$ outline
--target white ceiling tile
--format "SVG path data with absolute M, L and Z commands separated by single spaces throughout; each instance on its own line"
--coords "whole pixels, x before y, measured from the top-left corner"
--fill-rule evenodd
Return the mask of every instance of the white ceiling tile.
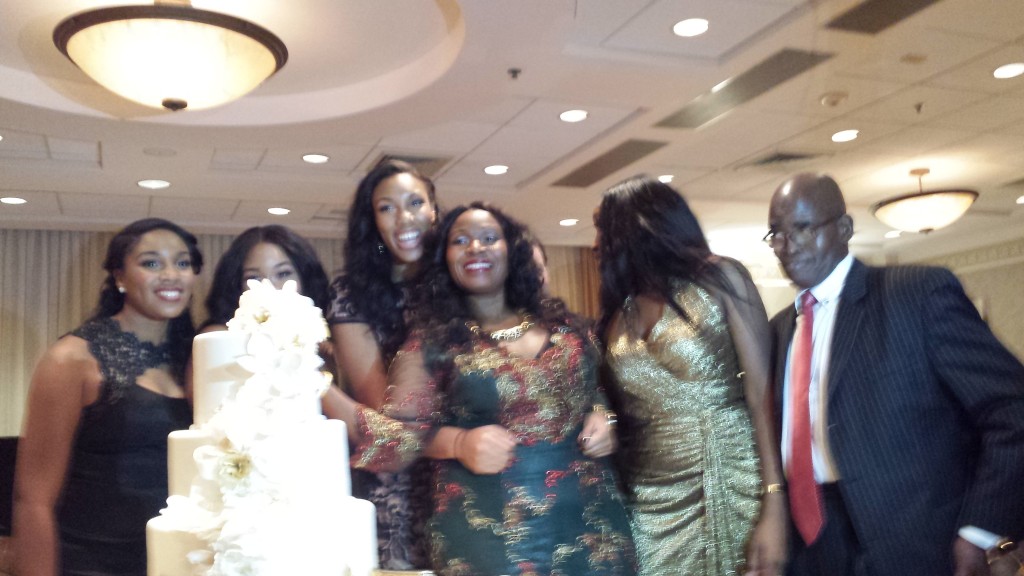
M 500 126 L 495 124 L 456 121 L 384 137 L 378 147 L 386 149 L 422 150 L 419 155 L 434 156 L 442 156 L 461 155 L 469 152 L 493 134 Z
M 909 34 L 897 27 L 885 31 L 874 37 L 874 41 L 867 45 L 845 64 L 836 70 L 841 74 L 872 79 L 909 83 L 921 81 L 946 71 L 998 47 L 995 41 L 934 30 L 920 30 L 913 34 Z M 925 58 L 922 63 L 907 63 L 900 60 L 904 55 L 919 55 Z
M 47 137 L 46 142 L 52 159 L 62 161 L 76 162 L 97 165 L 99 164 L 99 146 L 97 142 L 91 141 L 76 140 L 53 137 Z
M 918 154 L 925 153 L 950 144 L 971 138 L 976 135 L 976 131 L 934 128 L 929 125 L 918 124 L 902 128 L 879 137 L 871 142 L 872 149 L 878 151 L 892 150 L 906 154 Z
M 1009 79 L 998 79 L 993 76 L 994 70 L 1002 65 L 1019 62 L 1024 62 L 1024 46 L 1011 45 L 984 55 L 976 59 L 948 71 L 927 79 L 927 85 L 938 86 L 973 91 L 981 91 L 992 94 L 996 94 L 1024 90 L 1024 75 Z
M 227 199 L 193 198 L 185 198 L 173 196 L 153 196 L 150 206 L 151 215 L 172 220 L 184 219 L 204 221 L 227 221 L 231 219 L 239 204 L 239 200 Z
M 325 172 L 349 172 L 357 168 L 360 162 L 370 154 L 373 147 L 366 145 L 339 145 L 335 146 L 323 146 L 300 148 L 278 149 L 274 148 L 268 149 L 260 160 L 258 169 L 263 170 L 267 169 L 276 171 L 285 170 L 297 171 L 305 175 L 312 175 Z M 301 158 L 306 154 L 324 154 L 330 157 L 328 162 L 321 164 L 311 164 L 306 162 Z
M 934 125 L 940 127 L 965 128 L 981 130 L 997 129 L 1008 124 L 1024 120 L 1024 99 L 1005 97 L 992 97 L 935 120 Z
M 719 60 L 749 41 L 753 36 L 770 27 L 791 10 L 793 6 L 736 0 L 658 0 L 634 17 L 604 42 L 605 47 L 699 59 Z M 673 35 L 672 28 L 676 22 L 691 18 L 702 18 L 709 21 L 708 31 L 700 36 L 684 38 Z
M 957 114 L 962 109 L 972 104 L 986 100 L 991 97 L 985 93 L 924 86 L 914 86 L 883 98 L 851 112 L 850 118 L 890 122 L 896 124 L 914 124 Z
M 288 225 L 306 222 L 315 216 L 322 209 L 322 204 L 316 203 L 304 203 L 281 198 L 280 200 L 262 201 L 245 201 L 239 202 L 232 219 L 236 221 L 248 221 L 255 222 L 261 225 L 270 224 L 277 224 Z M 291 213 L 281 216 L 271 215 L 267 210 L 273 207 L 280 207 L 289 209 Z
M 61 213 L 57 194 L 53 192 L 31 191 L 0 189 L 0 197 L 17 197 L 26 200 L 26 204 L 13 205 L 0 203 L 0 221 L 8 218 L 17 219 L 28 217 L 50 216 L 59 217 Z
M 63 215 L 68 217 L 95 218 L 109 219 L 126 223 L 149 216 L 150 197 L 144 194 L 134 195 L 96 194 L 80 194 L 62 193 L 59 198 Z
M 45 159 L 49 157 L 46 145 L 46 138 L 40 134 L 16 131 L 0 128 L 0 149 L 0 158 L 19 159 Z
M 960 0 L 955 2 L 944 1 L 938 2 L 914 17 L 913 25 L 944 30 L 958 34 L 973 35 L 1000 40 L 1013 40 L 1022 36 L 1021 24 L 1024 20 L 1024 3 L 1016 1 L 993 2 L 989 0 Z
M 214 150 L 210 163 L 211 168 L 217 170 L 254 170 L 258 167 L 260 162 L 267 153 L 266 148 L 218 148 Z
M 444 173 L 436 179 L 439 188 L 444 190 L 447 185 L 468 186 L 475 186 L 484 189 L 512 189 L 524 182 L 536 178 L 540 172 L 551 164 L 553 158 L 541 157 L 531 157 L 521 156 L 511 161 L 490 156 L 479 155 L 474 153 L 449 167 Z M 486 167 L 495 164 L 501 164 L 509 166 L 508 173 L 501 175 L 488 175 L 482 170 Z

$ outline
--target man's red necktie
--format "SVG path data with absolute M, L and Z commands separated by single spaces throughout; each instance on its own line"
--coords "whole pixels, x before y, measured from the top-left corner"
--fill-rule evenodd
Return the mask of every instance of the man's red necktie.
M 811 377 L 812 335 L 813 327 L 813 306 L 817 301 L 808 289 L 800 297 L 800 312 L 793 342 L 790 372 L 790 438 L 791 442 L 788 465 L 789 500 L 793 520 L 805 543 L 810 544 L 817 539 L 823 524 L 822 493 L 815 480 L 813 466 L 810 415 L 808 395 Z

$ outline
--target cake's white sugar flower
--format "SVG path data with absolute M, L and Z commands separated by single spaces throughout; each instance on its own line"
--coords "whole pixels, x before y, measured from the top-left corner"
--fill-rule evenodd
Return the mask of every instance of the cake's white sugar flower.
M 269 340 L 277 351 L 301 351 L 316 350 L 318 344 L 327 338 L 329 333 L 320 309 L 314 306 L 310 298 L 297 294 L 297 283 L 291 280 L 287 281 L 281 290 L 277 290 L 269 280 L 248 280 L 248 289 L 240 297 L 239 306 L 234 316 L 227 324 L 229 330 L 240 330 L 253 336 L 260 335 Z

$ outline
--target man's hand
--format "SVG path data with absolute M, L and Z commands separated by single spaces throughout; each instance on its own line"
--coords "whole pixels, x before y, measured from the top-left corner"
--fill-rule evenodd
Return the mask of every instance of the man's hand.
M 954 576 L 990 576 L 990 572 L 985 551 L 960 537 L 957 537 L 953 545 Z

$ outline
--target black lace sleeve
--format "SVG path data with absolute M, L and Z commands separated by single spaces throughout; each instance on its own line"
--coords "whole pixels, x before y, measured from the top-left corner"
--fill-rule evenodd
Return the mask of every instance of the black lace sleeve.
M 341 275 L 334 279 L 330 286 L 330 297 L 328 309 L 324 311 L 326 321 L 330 324 L 353 323 L 368 323 L 367 319 L 356 309 L 352 301 L 349 297 L 349 291 L 347 282 L 345 276 Z

